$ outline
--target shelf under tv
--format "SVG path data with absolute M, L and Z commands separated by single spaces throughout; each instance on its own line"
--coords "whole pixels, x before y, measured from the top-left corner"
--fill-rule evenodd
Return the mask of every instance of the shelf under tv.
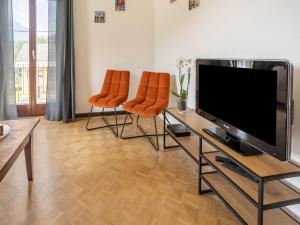
M 203 131 L 203 128 L 215 128 L 214 124 L 196 114 L 193 110 L 189 109 L 184 112 L 179 111 L 175 108 L 165 109 L 164 124 L 166 124 L 166 116 L 172 117 L 189 128 L 192 132 L 191 136 L 178 138 L 173 135 L 164 127 L 164 147 L 167 148 L 166 143 L 166 138 L 170 137 L 178 143 L 199 165 L 199 194 L 203 194 L 209 191 L 213 191 L 236 216 L 244 224 L 271 225 L 288 224 L 300 224 L 286 214 L 282 207 L 300 203 L 300 193 L 290 187 L 282 181 L 282 179 L 300 176 L 300 168 L 289 162 L 282 162 L 265 153 L 247 157 L 239 154 L 224 144 Z M 257 179 L 258 183 L 250 180 L 224 167 L 214 159 L 217 156 L 225 156 L 229 158 Z M 210 190 L 203 190 L 203 183 L 207 184 Z
M 254 206 L 238 191 L 225 179 L 217 173 L 213 173 L 209 174 L 204 174 L 202 178 L 224 202 L 226 204 L 233 210 L 234 210 L 236 215 L 240 220 L 243 224 L 254 225 L 258 224 L 257 220 L 257 216 L 258 212 L 256 207 Z M 279 208 L 277 209 L 269 210 L 264 213 L 264 224 L 271 225 L 293 225 L 298 224 L 284 212 Z

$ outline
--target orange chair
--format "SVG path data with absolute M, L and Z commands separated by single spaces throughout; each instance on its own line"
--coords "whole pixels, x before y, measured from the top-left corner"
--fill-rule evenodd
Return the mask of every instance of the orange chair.
M 124 125 L 122 124 L 118 124 L 117 116 L 117 112 L 116 108 L 122 104 L 127 100 L 128 96 L 129 85 L 130 79 L 130 71 L 125 71 L 107 70 L 105 78 L 102 88 L 101 93 L 91 97 L 88 101 L 92 106 L 90 111 L 88 120 L 86 126 L 86 130 L 92 130 L 109 127 L 117 138 L 118 135 L 118 125 Z M 106 126 L 103 126 L 91 128 L 88 127 L 92 114 L 94 106 L 103 108 L 102 111 L 101 116 L 103 120 L 106 124 Z M 104 116 L 104 108 L 114 108 L 115 124 L 109 124 Z M 133 121 L 131 116 L 132 122 L 126 124 L 132 124 Z M 116 131 L 112 128 L 115 126 L 116 127 Z
M 170 74 L 166 73 L 143 72 L 137 94 L 135 98 L 131 100 L 126 102 L 123 107 L 127 112 L 120 136 L 124 139 L 128 139 L 144 137 L 148 139 L 148 140 L 156 150 L 159 150 L 158 136 L 162 135 L 157 133 L 156 116 L 163 112 L 168 105 L 169 100 L 170 78 Z M 129 115 L 132 119 L 131 114 L 137 114 L 137 126 L 143 134 L 139 136 L 125 137 L 122 136 L 124 128 Z M 139 120 L 140 116 L 152 117 L 154 118 L 155 134 L 151 135 L 147 134 L 144 130 L 139 124 Z M 154 136 L 156 137 L 156 146 L 150 138 Z

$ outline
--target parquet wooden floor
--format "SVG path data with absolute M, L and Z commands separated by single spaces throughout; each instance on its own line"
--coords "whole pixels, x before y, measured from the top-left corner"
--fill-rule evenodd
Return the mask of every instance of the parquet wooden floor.
M 31 185 L 27 184 L 24 156 L 21 155 L 14 166 L 0 185 L 0 225 L 197 225 L 232 225 L 239 224 L 235 218 L 212 193 L 200 197 L 197 193 L 197 165 L 181 150 L 166 152 L 155 152 L 151 145 L 144 139 L 126 140 L 115 138 L 109 129 L 90 131 L 85 130 L 86 119 L 67 124 L 57 122 L 48 122 L 43 119 L 35 131 L 34 148 L 34 181 Z M 132 125 L 126 129 L 127 134 L 138 132 Z M 150 129 L 152 120 L 143 124 Z

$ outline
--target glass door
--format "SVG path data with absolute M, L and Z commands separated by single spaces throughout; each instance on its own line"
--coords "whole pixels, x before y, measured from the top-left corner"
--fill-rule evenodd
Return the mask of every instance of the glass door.
M 48 67 L 48 0 L 13 0 L 14 35 L 14 43 L 15 77 L 16 99 L 19 116 L 33 116 L 44 115 L 46 99 L 46 91 Z

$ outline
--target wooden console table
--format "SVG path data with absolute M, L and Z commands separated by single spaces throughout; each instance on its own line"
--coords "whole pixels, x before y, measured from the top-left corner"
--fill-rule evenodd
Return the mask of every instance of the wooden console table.
M 32 149 L 33 131 L 36 126 L 39 122 L 39 119 L 19 119 L 21 120 L 0 121 L 2 123 L 9 125 L 11 128 L 11 133 L 6 137 L 0 141 L 0 182 L 1 182 L 20 154 L 24 148 L 25 156 L 27 173 L 28 181 L 33 181 L 32 166 Z
M 260 155 L 246 157 L 239 154 L 203 131 L 203 128 L 213 128 L 217 126 L 203 118 L 190 109 L 184 112 L 180 112 L 175 108 L 165 109 L 164 118 L 164 148 L 169 148 L 175 146 L 166 146 L 166 139 L 169 135 L 199 166 L 199 194 L 204 194 L 212 190 L 234 214 L 239 219 L 242 224 L 257 225 L 294 225 L 299 223 L 289 216 L 282 208 L 283 207 L 300 203 L 300 193 L 290 187 L 282 181 L 282 179 L 300 176 L 300 168 L 289 162 L 282 162 L 269 155 L 264 153 Z M 215 156 L 224 156 L 231 159 L 242 168 L 257 179 L 258 183 L 250 180 L 222 166 L 223 165 L 215 160 Z M 173 117 L 178 122 L 183 124 L 192 131 L 192 135 L 187 137 L 175 137 L 166 127 L 167 118 Z M 203 190 L 203 182 L 207 185 L 208 189 Z

